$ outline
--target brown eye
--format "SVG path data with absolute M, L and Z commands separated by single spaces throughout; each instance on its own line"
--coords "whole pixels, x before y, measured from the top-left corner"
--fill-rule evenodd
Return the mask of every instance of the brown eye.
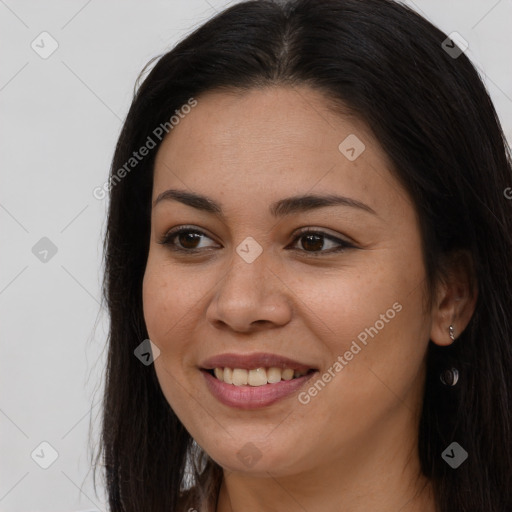
M 298 234 L 294 240 L 294 243 L 300 241 L 300 249 L 309 255 L 315 256 L 323 254 L 328 254 L 342 251 L 351 248 L 355 248 L 355 246 L 347 241 L 338 238 L 321 231 L 305 230 Z M 326 250 L 325 245 L 331 244 L 331 247 L 326 248 L 331 250 Z
M 211 239 L 204 233 L 196 229 L 185 227 L 180 227 L 180 228 L 172 230 L 165 234 L 157 243 L 167 246 L 173 250 L 177 251 L 193 253 L 194 252 L 198 252 L 205 248 L 210 248 L 208 247 L 199 247 L 199 245 L 203 239 Z
M 317 251 L 322 249 L 324 244 L 323 236 L 316 234 L 310 234 L 306 235 L 302 235 L 300 238 L 302 241 L 302 246 L 305 250 L 310 251 Z
M 200 240 L 201 236 L 197 233 L 193 232 L 184 232 L 176 234 L 174 238 L 177 238 L 182 247 L 186 249 L 195 249 Z
M 353 244 L 333 236 L 321 231 L 305 230 L 297 235 L 294 241 L 294 246 L 301 240 L 299 251 L 312 256 L 335 253 L 351 248 L 356 248 Z M 200 247 L 201 241 L 207 239 L 212 240 L 204 233 L 194 228 L 184 226 L 170 231 L 163 236 L 159 243 L 168 247 L 174 251 L 193 254 L 213 247 L 209 246 Z

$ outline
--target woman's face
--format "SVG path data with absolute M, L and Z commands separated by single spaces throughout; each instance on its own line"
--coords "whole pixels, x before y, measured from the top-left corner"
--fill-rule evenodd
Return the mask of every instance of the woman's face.
M 214 92 L 197 98 L 197 105 L 179 120 L 158 150 L 154 174 L 153 204 L 150 247 L 143 285 L 144 316 L 150 339 L 161 350 L 154 367 L 164 395 L 183 424 L 201 447 L 224 468 L 258 474 L 286 475 L 370 454 L 387 453 L 399 444 L 413 447 L 421 402 L 425 356 L 431 324 L 430 315 L 424 313 L 425 274 L 418 221 L 411 200 L 390 171 L 390 162 L 362 122 L 330 111 L 322 94 L 309 88 L 275 87 L 241 93 Z M 191 232 L 168 237 L 168 245 L 159 243 L 171 229 L 185 226 Z M 232 369 L 215 371 L 226 383 L 206 371 L 215 367 Z

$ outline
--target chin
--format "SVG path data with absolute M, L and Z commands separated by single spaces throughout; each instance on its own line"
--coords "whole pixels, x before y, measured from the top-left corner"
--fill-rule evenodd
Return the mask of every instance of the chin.
M 227 471 L 240 472 L 250 474 L 256 477 L 268 477 L 269 473 L 275 476 L 283 476 L 296 473 L 300 468 L 300 464 L 296 457 L 292 458 L 289 456 L 294 446 L 288 446 L 281 442 L 277 443 L 279 445 L 279 449 L 269 445 L 268 440 L 265 447 L 261 446 L 263 443 L 254 442 L 250 441 L 248 436 L 247 441 L 239 443 L 229 443 L 224 442 L 215 446 L 213 450 L 207 452 L 214 461 Z M 221 445 L 223 450 L 218 450 Z

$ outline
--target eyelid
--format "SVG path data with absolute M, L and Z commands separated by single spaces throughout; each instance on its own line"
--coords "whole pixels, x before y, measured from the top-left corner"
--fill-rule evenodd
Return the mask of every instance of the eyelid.
M 316 227 L 307 227 L 301 228 L 293 233 L 294 241 L 296 240 L 299 235 L 308 234 L 320 234 L 329 239 L 334 241 L 341 242 L 347 246 L 353 247 L 357 247 L 356 242 L 349 237 L 345 235 L 336 235 L 332 234 L 324 228 Z
M 161 238 L 156 242 L 163 245 L 171 245 L 169 240 L 175 236 L 183 232 L 192 232 L 208 238 L 213 239 L 207 232 L 192 225 L 180 225 L 165 232 Z M 183 249 L 184 252 L 193 252 L 193 249 Z
M 302 236 L 309 234 L 316 234 L 321 236 L 338 244 L 337 248 L 329 250 L 312 251 L 308 251 L 292 248 L 290 250 L 296 250 L 308 256 L 319 256 L 325 254 L 331 254 L 341 252 L 345 250 L 358 247 L 354 241 L 330 234 L 325 228 L 319 228 L 308 226 L 295 231 L 292 235 L 292 246 L 296 244 Z M 171 243 L 170 240 L 183 232 L 190 233 L 194 233 L 208 238 L 212 240 L 214 239 L 203 230 L 191 225 L 182 225 L 171 229 L 164 234 L 156 243 L 167 246 L 172 250 L 178 252 L 192 254 L 200 252 L 210 248 L 186 249 L 181 248 L 174 243 Z

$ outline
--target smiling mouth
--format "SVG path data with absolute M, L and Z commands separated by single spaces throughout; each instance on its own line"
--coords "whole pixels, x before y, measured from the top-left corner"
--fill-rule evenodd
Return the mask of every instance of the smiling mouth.
M 223 367 L 223 368 L 217 367 L 213 369 L 203 369 L 203 370 L 222 382 L 236 386 L 249 386 L 256 387 L 296 379 L 316 371 L 315 369 L 303 370 L 296 370 L 289 368 L 280 368 L 276 367 L 249 369 Z

